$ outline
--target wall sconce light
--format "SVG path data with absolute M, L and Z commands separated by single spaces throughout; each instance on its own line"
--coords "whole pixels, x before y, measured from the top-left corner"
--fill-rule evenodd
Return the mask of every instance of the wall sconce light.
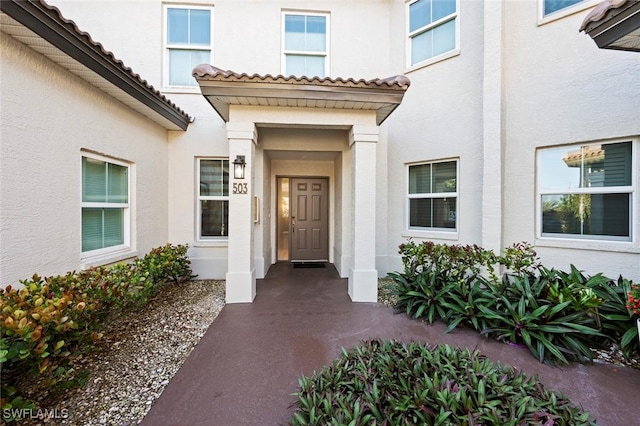
M 245 168 L 246 164 L 244 155 L 237 155 L 233 163 L 234 167 L 234 178 L 237 179 L 244 179 L 245 173 Z

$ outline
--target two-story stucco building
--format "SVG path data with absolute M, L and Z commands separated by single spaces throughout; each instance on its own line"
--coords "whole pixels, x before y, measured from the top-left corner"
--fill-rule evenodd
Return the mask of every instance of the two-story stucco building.
M 280 1 L 56 1 L 51 3 L 3 1 L 1 19 L 0 283 L 5 286 L 36 273 L 47 275 L 128 259 L 167 242 L 187 244 L 194 271 L 202 278 L 225 278 L 228 302 L 252 302 L 257 283 L 275 262 L 330 262 L 349 283 L 349 294 L 353 301 L 376 301 L 377 278 L 401 267 L 397 246 L 407 239 L 480 245 L 497 251 L 520 240 L 533 244 L 544 265 L 566 268 L 572 263 L 586 272 L 640 279 L 640 54 L 599 48 L 578 28 L 597 2 L 589 0 L 476 1 L 472 0 Z

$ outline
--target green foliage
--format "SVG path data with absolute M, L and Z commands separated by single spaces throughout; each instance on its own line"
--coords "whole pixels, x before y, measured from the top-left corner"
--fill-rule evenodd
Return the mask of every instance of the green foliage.
M 68 366 L 72 356 L 93 345 L 101 336 L 100 329 L 106 316 L 115 311 L 128 311 L 143 305 L 169 281 L 178 282 L 192 277 L 189 260 L 186 256 L 187 246 L 168 245 L 153 250 L 143 258 L 130 263 L 121 263 L 107 267 L 100 267 L 78 272 L 70 272 L 63 276 L 41 277 L 35 274 L 31 279 L 20 281 L 21 288 L 6 287 L 0 294 L 0 360 L 2 364 L 3 382 L 10 382 L 18 376 L 30 372 L 45 376 L 49 386 L 61 382 L 69 384 L 80 383 L 87 378 L 76 377 L 73 369 Z M 2 403 L 8 402 L 3 390 Z
M 618 344 L 627 357 L 639 349 L 635 320 L 627 304 L 627 295 L 634 284 L 621 277 L 616 283 L 601 274 L 588 277 L 572 265 L 569 273 L 541 266 L 532 247 L 524 243 L 515 244 L 505 249 L 500 256 L 476 246 L 445 245 L 428 242 L 417 244 L 410 241 L 400 246 L 405 272 L 388 274 L 393 281 L 392 291 L 397 298 L 395 309 L 416 318 L 422 318 L 431 323 L 438 318 L 448 324 L 447 333 L 461 325 L 472 328 L 481 333 L 505 341 L 525 345 L 542 362 L 591 361 L 593 357 L 590 348 L 603 347 L 612 343 Z M 505 271 L 499 279 L 497 271 Z
M 487 424 L 515 425 L 526 424 L 556 424 L 585 425 L 594 424 L 586 413 L 574 406 L 562 395 L 546 390 L 535 376 L 531 378 L 506 366 L 492 363 L 476 351 L 454 348 L 448 345 L 432 346 L 416 342 L 406 344 L 394 341 L 375 340 L 363 342 L 350 351 L 343 350 L 341 358 L 309 377 L 300 377 L 296 403 L 297 409 L 291 419 L 291 425 L 394 425 L 417 424 L 431 425 L 452 424 L 466 425 Z

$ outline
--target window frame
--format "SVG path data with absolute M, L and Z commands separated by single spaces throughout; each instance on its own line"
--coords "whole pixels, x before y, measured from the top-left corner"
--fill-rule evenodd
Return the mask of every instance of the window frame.
M 293 75 L 287 71 L 286 63 L 287 55 L 314 56 L 320 56 L 324 58 L 324 76 L 317 76 L 320 78 L 324 78 L 330 76 L 330 54 L 331 36 L 330 13 L 328 12 L 307 11 L 295 10 L 281 10 L 281 73 L 285 76 Z M 285 50 L 286 28 L 286 15 L 309 16 L 318 16 L 325 17 L 326 21 L 325 33 L 326 35 L 326 44 L 324 52 L 312 51 Z M 305 76 L 312 79 L 315 76 Z
M 637 170 L 638 164 L 637 159 L 640 146 L 637 138 L 625 138 L 557 145 L 540 147 L 536 149 L 535 159 L 536 187 L 535 191 L 536 199 L 535 205 L 536 225 L 536 238 L 543 242 L 567 242 L 571 244 L 612 243 L 634 244 L 637 240 L 636 230 L 638 221 L 638 209 L 633 209 L 637 202 L 638 182 L 640 175 Z M 586 146 L 612 144 L 625 142 L 631 142 L 631 184 L 627 186 L 613 186 L 603 187 L 541 189 L 541 183 L 542 175 L 540 154 L 545 150 L 563 148 L 574 149 Z M 543 233 L 543 209 L 542 196 L 547 195 L 567 195 L 629 194 L 629 236 L 599 235 L 579 234 Z
M 410 236 L 423 237 L 432 236 L 436 238 L 451 239 L 457 239 L 460 225 L 459 219 L 460 193 L 459 187 L 460 179 L 460 159 L 457 157 L 453 158 L 447 158 L 428 161 L 405 163 L 405 236 Z M 410 168 L 415 166 L 440 164 L 454 162 L 456 167 L 456 192 L 423 193 L 415 194 L 410 194 Z M 427 227 L 410 226 L 410 222 L 411 210 L 410 203 L 412 199 L 433 199 L 437 198 L 456 198 L 456 209 L 455 228 Z M 433 168 L 430 172 L 433 173 Z
M 166 92 L 200 93 L 198 84 L 194 81 L 194 85 L 189 86 L 181 85 L 170 85 L 170 50 L 177 50 L 209 51 L 209 63 L 213 64 L 214 28 L 214 7 L 200 5 L 177 3 L 164 3 L 163 8 L 163 86 Z M 168 13 L 169 9 L 202 10 L 206 10 L 210 12 L 210 44 L 207 46 L 203 45 L 177 44 L 170 44 L 168 41 Z
M 227 243 L 229 238 L 228 229 L 225 236 L 202 236 L 202 205 L 201 201 L 211 200 L 212 201 L 227 201 L 227 206 L 229 206 L 230 198 L 230 189 L 232 174 L 232 164 L 228 157 L 196 157 L 196 180 L 195 184 L 196 196 L 196 241 L 200 243 Z M 210 161 L 212 160 L 217 161 L 227 161 L 229 165 L 229 175 L 227 193 L 229 195 L 215 196 L 204 196 L 200 195 L 201 174 L 201 161 Z
M 407 72 L 425 67 L 445 60 L 460 54 L 460 0 L 456 0 L 456 7 L 455 12 L 438 20 L 413 31 L 410 28 L 410 18 L 411 20 L 410 6 L 422 0 L 405 0 L 405 22 L 406 46 L 405 51 Z M 430 57 L 412 65 L 412 38 L 454 20 L 455 22 L 455 47 L 451 50 L 447 51 L 435 56 Z
M 80 211 L 80 251 L 82 260 L 86 260 L 118 252 L 127 251 L 131 250 L 131 226 L 132 220 L 131 215 L 133 199 L 131 191 L 132 187 L 132 172 L 133 164 L 125 161 L 84 151 L 81 153 L 80 170 L 80 202 L 81 206 Z M 82 200 L 82 196 L 84 181 L 82 175 L 82 157 L 128 168 L 127 169 L 127 203 L 93 202 L 86 202 Z M 123 209 L 123 244 L 116 245 L 93 250 L 82 251 L 82 210 L 85 208 L 101 208 Z

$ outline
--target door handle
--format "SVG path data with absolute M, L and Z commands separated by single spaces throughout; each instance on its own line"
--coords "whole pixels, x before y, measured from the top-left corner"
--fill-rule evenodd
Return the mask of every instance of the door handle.
M 292 233 L 295 233 L 295 217 L 292 217 Z

